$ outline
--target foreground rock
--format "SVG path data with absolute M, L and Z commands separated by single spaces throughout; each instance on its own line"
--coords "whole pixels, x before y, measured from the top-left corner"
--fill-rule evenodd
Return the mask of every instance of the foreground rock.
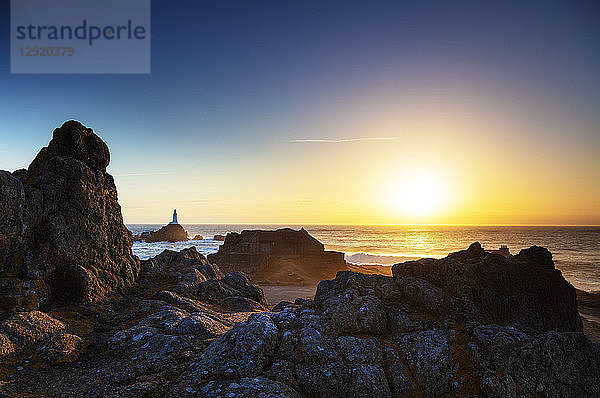
M 571 294 L 572 287 L 563 279 L 546 250 L 534 247 L 509 258 L 480 251 L 478 244 L 442 259 L 395 264 L 392 277 L 344 271 L 320 283 L 314 298 L 281 303 L 267 312 L 261 288 L 251 283 L 247 275 L 235 271 L 225 276 L 193 248 L 177 252 L 167 251 L 143 263 L 138 283 L 120 302 L 100 311 L 92 333 L 77 332 L 75 323 L 61 311 L 53 311 L 52 316 L 38 312 L 17 314 L 0 325 L 0 342 L 11 365 L 0 369 L 0 376 L 11 382 L 0 386 L 0 394 L 44 394 L 52 396 L 95 396 L 324 397 L 484 396 L 499 397 L 591 397 L 600 395 L 600 345 L 593 343 L 584 335 Z M 54 382 L 60 373 L 61 384 Z
M 109 292 L 121 290 L 133 284 L 139 270 L 139 260 L 131 253 L 132 237 L 124 225 L 113 177 L 105 172 L 110 160 L 109 147 L 91 130 L 74 121 L 69 121 L 53 132 L 53 137 L 48 146 L 42 149 L 27 169 L 14 172 L 0 171 L 0 312 L 8 313 L 14 310 L 29 310 L 38 308 L 53 299 L 87 302 L 97 301 Z
M 136 285 L 121 299 L 94 305 L 58 307 L 47 313 L 36 311 L 16 313 L 0 323 L 0 395 L 40 394 L 54 396 L 136 396 L 146 391 L 164 392 L 197 356 L 217 337 L 223 335 L 257 311 L 264 311 L 266 307 L 262 290 L 251 282 L 246 275 L 239 273 L 224 275 L 193 247 L 177 252 L 166 250 L 158 256 L 141 262 L 141 271 Z M 200 300 L 203 285 L 216 281 L 224 290 L 217 299 Z M 235 310 L 231 311 L 231 303 L 235 303 Z M 247 341 L 252 342 L 252 336 L 246 336 Z M 58 376 L 64 382 L 56 384 Z M 3 386 L 2 381 L 12 382 Z
M 335 272 L 348 269 L 342 252 L 325 251 L 323 244 L 314 238 L 304 229 L 297 231 L 287 228 L 274 231 L 245 230 L 240 233 L 228 233 L 217 253 L 209 255 L 209 261 L 216 264 L 226 272 L 241 271 L 251 276 L 257 283 L 268 284 L 274 284 L 313 285 L 322 279 L 334 277 Z
M 441 260 L 425 259 L 398 264 L 393 267 L 394 280 L 403 293 L 427 311 L 452 314 L 455 319 L 490 324 L 511 325 L 525 332 L 537 333 L 549 330 L 582 332 L 582 324 L 577 308 L 577 298 L 575 288 L 565 280 L 559 270 L 555 268 L 551 254 L 547 249 L 535 246 L 521 251 L 518 255 L 507 258 L 498 254 L 487 254 L 478 243 L 474 243 L 466 250 L 452 254 Z

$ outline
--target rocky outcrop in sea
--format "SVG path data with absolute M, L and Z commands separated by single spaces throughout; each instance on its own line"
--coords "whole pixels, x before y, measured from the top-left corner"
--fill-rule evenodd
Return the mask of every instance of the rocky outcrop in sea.
M 188 234 L 182 226 L 178 224 L 167 224 L 156 231 L 152 231 L 147 233 L 145 237 L 140 237 L 140 240 L 143 240 L 148 243 L 159 242 L 173 242 L 188 241 Z

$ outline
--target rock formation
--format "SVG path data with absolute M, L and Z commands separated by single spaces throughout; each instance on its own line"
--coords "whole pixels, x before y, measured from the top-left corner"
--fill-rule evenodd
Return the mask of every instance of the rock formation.
M 216 234 L 218 235 L 214 235 L 213 240 L 218 241 L 225 241 L 226 237 L 227 236 Z
M 194 240 L 202 240 L 204 239 L 202 235 L 195 235 L 193 239 Z
M 209 261 L 216 264 L 226 272 L 237 271 L 242 271 L 250 275 L 257 283 L 292 284 L 298 285 L 315 283 L 322 279 L 333 277 L 337 271 L 348 269 L 342 252 L 324 251 L 324 246 L 303 228 L 298 231 L 287 228 L 274 231 L 245 230 L 240 233 L 228 233 L 224 242 L 219 248 L 217 253 L 209 255 Z
M 0 324 L 0 377 L 12 380 L 0 386 L 0 395 L 99 396 L 322 397 L 489 396 L 493 397 L 578 396 L 592 397 L 600 395 L 600 346 L 583 335 L 569 284 L 562 277 L 545 249 L 534 247 L 508 259 L 500 255 L 483 253 L 477 243 L 466 250 L 441 259 L 419 261 L 394 265 L 393 277 L 344 271 L 320 283 L 314 299 L 298 299 L 294 303 L 282 302 L 271 311 L 265 310 L 263 291 L 240 272 L 224 275 L 193 248 L 178 252 L 166 251 L 151 260 L 143 261 L 136 287 L 119 302 L 95 312 L 76 315 L 64 311 L 19 313 Z M 551 293 L 560 297 L 546 304 Z M 518 301 L 523 301 L 523 311 L 518 311 Z M 506 305 L 500 311 L 495 302 Z
M 184 228 L 179 224 L 168 224 L 156 231 L 150 232 L 144 240 L 149 243 L 166 241 L 167 242 L 171 242 L 188 241 L 188 235 Z
M 162 227 L 156 231 L 149 231 L 143 232 L 137 235 L 133 236 L 133 241 L 144 241 L 149 243 L 158 242 L 179 242 L 188 240 L 188 235 L 184 228 L 179 224 L 170 223 Z M 194 236 L 194 240 L 200 240 L 203 238 L 199 235 Z
M 178 252 L 166 250 L 154 258 L 141 262 L 141 269 L 136 287 L 129 290 L 123 300 L 107 301 L 94 306 L 54 308 L 48 314 L 39 311 L 19 312 L 0 322 L 0 379 L 9 378 L 17 383 L 9 389 L 18 395 L 27 391 L 41 391 L 52 396 L 104 396 L 115 389 L 127 374 L 146 372 L 161 377 L 178 369 L 196 352 L 200 353 L 206 346 L 206 341 L 214 339 L 246 319 L 255 311 L 263 311 L 267 309 L 262 290 L 251 282 L 245 274 L 235 273 L 225 276 L 192 247 Z M 46 377 L 58 364 L 57 374 L 70 380 L 64 384 L 55 382 L 56 377 Z M 217 294 L 207 294 L 209 282 L 216 282 L 221 289 Z M 123 394 L 133 394 L 141 386 L 121 388 Z M 112 380 L 99 389 L 91 384 L 98 383 L 107 376 Z M 77 361 L 84 350 L 88 350 L 83 365 Z M 114 325 L 115 329 L 106 336 L 107 325 Z M 0 381 L 0 396 L 6 393 Z
M 139 269 L 139 260 L 131 253 L 132 237 L 124 225 L 113 178 L 106 171 L 110 158 L 108 146 L 91 130 L 74 121 L 68 121 L 54 131 L 49 145 L 41 150 L 27 169 L 14 172 L 0 171 L 0 311 L 8 312 L 17 309 L 34 309 L 54 298 L 90 302 L 105 296 L 107 292 L 124 288 L 134 282 Z
M 511 325 L 525 332 L 537 333 L 549 330 L 582 332 L 582 323 L 577 310 L 577 300 L 575 288 L 565 281 L 560 271 L 555 268 L 551 254 L 547 249 L 535 246 L 521 251 L 518 255 L 507 258 L 499 254 L 487 254 L 478 243 L 474 243 L 466 250 L 452 254 L 441 260 L 425 259 L 398 264 L 393 267 L 394 280 L 406 296 L 412 297 L 415 302 L 420 302 L 424 308 L 431 312 L 452 313 L 454 318 L 466 321 L 476 321 L 487 324 Z

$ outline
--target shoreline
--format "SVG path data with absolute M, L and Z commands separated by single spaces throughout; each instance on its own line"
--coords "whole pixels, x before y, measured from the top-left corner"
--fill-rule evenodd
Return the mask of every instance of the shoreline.
M 578 308 L 583 324 L 585 334 L 589 336 L 592 341 L 596 342 L 600 342 L 600 292 L 587 292 L 576 288 Z
M 371 267 L 367 264 L 374 264 L 373 269 L 419 258 L 442 258 L 474 241 L 480 241 L 483 247 L 491 250 L 496 249 L 502 244 L 507 244 L 512 254 L 516 254 L 522 249 L 532 245 L 546 247 L 552 252 L 555 265 L 575 288 L 590 292 L 600 291 L 600 270 L 597 265 L 598 248 L 594 244 L 600 231 L 595 227 L 568 227 L 524 228 L 469 226 L 450 228 L 442 226 L 413 229 L 395 228 L 384 226 L 356 226 L 314 225 L 306 226 L 311 234 L 324 244 L 326 250 L 343 252 L 347 261 L 362 267 Z M 185 247 L 194 246 L 204 255 L 216 252 L 221 242 L 210 239 L 216 234 L 224 234 L 228 231 L 263 228 L 267 230 L 294 226 L 275 224 L 189 224 L 184 222 L 180 225 L 185 227 L 190 236 L 201 235 L 206 239 L 169 244 L 155 243 L 150 244 L 135 242 L 133 252 L 143 260 L 159 254 L 165 248 L 177 251 Z M 157 229 L 160 225 L 141 224 L 137 225 L 129 224 L 129 229 L 134 233 L 153 228 Z M 370 271 L 376 273 L 381 271 Z

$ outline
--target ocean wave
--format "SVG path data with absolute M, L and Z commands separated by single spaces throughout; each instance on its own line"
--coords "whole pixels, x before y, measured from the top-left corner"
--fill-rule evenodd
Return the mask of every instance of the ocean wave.
M 217 252 L 219 247 L 224 242 L 211 239 L 205 239 L 201 240 L 191 240 L 180 242 L 155 242 L 151 243 L 143 242 L 134 242 L 132 248 L 133 254 L 138 256 L 142 261 L 153 257 L 161 253 L 166 249 L 175 251 L 179 251 L 186 248 L 195 247 L 198 252 L 206 256 L 209 254 Z
M 347 262 L 354 264 L 361 265 L 368 264 L 387 265 L 391 265 L 407 261 L 414 260 L 421 258 L 417 256 L 393 255 L 386 255 L 374 254 L 363 252 L 358 252 L 356 253 L 345 253 L 345 258 Z

